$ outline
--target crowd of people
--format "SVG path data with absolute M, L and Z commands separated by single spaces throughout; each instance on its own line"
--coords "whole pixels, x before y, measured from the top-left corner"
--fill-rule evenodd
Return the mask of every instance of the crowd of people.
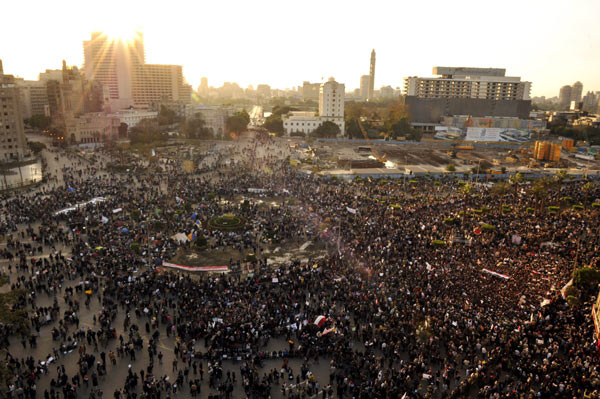
M 518 183 L 500 193 L 487 183 L 469 185 L 450 177 L 422 177 L 407 186 L 391 179 L 342 180 L 302 173 L 289 164 L 290 149 L 285 141 L 261 138 L 212 148 L 194 173 L 184 170 L 180 158 L 146 164 L 154 173 L 106 171 L 120 159 L 107 151 L 96 154 L 94 162 L 60 151 L 44 151 L 49 165 L 62 159 L 61 171 L 36 191 L 7 194 L 2 201 L 0 257 L 7 284 L 15 294 L 11 307 L 26 312 L 26 322 L 0 329 L 10 380 L 4 390 L 10 398 L 52 398 L 99 397 L 130 398 L 195 397 L 222 398 L 318 397 L 359 398 L 574 398 L 600 394 L 598 351 L 589 303 L 567 303 L 561 292 L 577 265 L 597 267 L 600 242 L 599 210 L 589 205 L 600 196 L 600 185 L 583 191 L 584 181 L 557 181 L 541 199 L 531 194 L 531 182 Z M 210 253 L 228 250 L 230 274 L 191 275 L 162 266 L 183 251 Z M 306 242 L 324 243 L 325 250 L 280 263 L 269 259 L 275 247 Z M 237 231 L 211 229 L 209 221 L 224 214 L 238 214 L 246 223 Z M 173 237 L 179 232 L 195 238 L 185 243 Z M 564 205 L 560 212 L 548 212 L 547 205 Z M 565 206 L 566 201 L 586 206 L 581 210 Z M 203 247 L 193 245 L 201 236 L 207 241 Z

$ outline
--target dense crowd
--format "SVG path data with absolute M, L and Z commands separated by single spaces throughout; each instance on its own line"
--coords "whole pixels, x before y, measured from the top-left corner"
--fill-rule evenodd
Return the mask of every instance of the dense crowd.
M 582 181 L 558 182 L 541 199 L 530 194 L 530 182 L 522 182 L 499 194 L 490 184 L 473 184 L 469 193 L 456 179 L 424 177 L 407 186 L 392 180 L 374 179 L 344 181 L 301 173 L 289 165 L 289 149 L 279 141 L 256 139 L 221 150 L 213 147 L 200 173 L 187 174 L 175 159 L 151 165 L 155 173 L 107 173 L 105 166 L 116 160 L 104 152 L 94 164 L 71 155 L 62 171 L 62 184 L 55 178 L 35 193 L 16 193 L 3 199 L 0 233 L 6 238 L 0 252 L 11 289 L 19 293 L 12 307 L 27 310 L 29 325 L 0 331 L 12 380 L 6 388 L 8 398 L 100 397 L 131 398 L 189 397 L 232 398 L 237 391 L 249 398 L 288 397 L 389 398 L 577 398 L 600 391 L 597 347 L 588 303 L 569 305 L 560 293 L 577 265 L 597 267 L 600 242 L 599 210 L 590 208 L 549 213 L 545 206 L 567 201 L 588 204 L 600 195 L 598 185 L 584 193 Z M 173 236 L 183 232 L 207 239 L 204 251 L 236 250 L 240 256 L 228 260 L 235 273 L 192 276 L 162 267 L 162 262 L 194 247 L 194 241 L 183 243 Z M 327 251 L 307 255 L 308 261 L 268 262 L 274 246 L 307 241 L 325 243 Z M 207 221 L 230 212 L 248 221 L 242 230 L 225 232 L 210 228 Z M 53 351 L 39 355 L 37 339 L 51 335 Z M 93 313 L 93 325 L 79 325 L 83 315 Z M 12 346 L 20 342 L 24 355 L 16 356 Z M 325 362 L 328 376 L 315 371 Z M 255 253 L 257 258 L 246 262 L 245 253 Z M 127 363 L 127 373 L 112 372 Z M 162 365 L 167 349 L 172 362 Z M 482 231 L 482 221 L 493 227 Z M 259 188 L 260 195 L 247 192 Z

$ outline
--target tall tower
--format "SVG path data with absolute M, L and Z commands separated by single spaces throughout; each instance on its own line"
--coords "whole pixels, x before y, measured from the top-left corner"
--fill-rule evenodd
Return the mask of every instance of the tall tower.
M 87 79 L 97 81 L 108 87 L 110 98 L 115 104 L 117 109 L 133 105 L 132 82 L 132 76 L 139 70 L 139 66 L 145 64 L 145 56 L 142 32 L 137 32 L 135 37 L 131 41 L 115 40 L 110 38 L 102 32 L 93 32 L 90 40 L 83 42 L 84 52 L 84 71 Z
M 371 102 L 374 98 L 374 86 L 375 72 L 376 54 L 374 48 L 371 53 L 370 64 L 369 84 L 367 100 Z
M 576 81 L 571 87 L 572 87 L 571 92 L 571 101 L 574 101 L 578 103 L 582 100 L 583 85 L 580 81 Z

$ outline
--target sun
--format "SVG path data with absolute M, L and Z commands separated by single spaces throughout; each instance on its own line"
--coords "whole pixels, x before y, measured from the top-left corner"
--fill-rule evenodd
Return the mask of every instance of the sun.
M 140 29 L 131 26 L 126 24 L 112 24 L 104 27 L 103 33 L 112 41 L 121 41 L 125 43 L 129 43 L 134 41 L 139 35 Z

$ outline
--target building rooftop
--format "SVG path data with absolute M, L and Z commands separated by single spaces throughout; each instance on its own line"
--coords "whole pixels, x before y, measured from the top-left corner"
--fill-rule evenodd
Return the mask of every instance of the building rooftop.
M 488 68 L 466 67 L 445 67 L 438 66 L 434 67 L 432 72 L 434 75 L 451 76 L 490 76 L 501 77 L 505 76 L 506 69 L 500 68 Z

